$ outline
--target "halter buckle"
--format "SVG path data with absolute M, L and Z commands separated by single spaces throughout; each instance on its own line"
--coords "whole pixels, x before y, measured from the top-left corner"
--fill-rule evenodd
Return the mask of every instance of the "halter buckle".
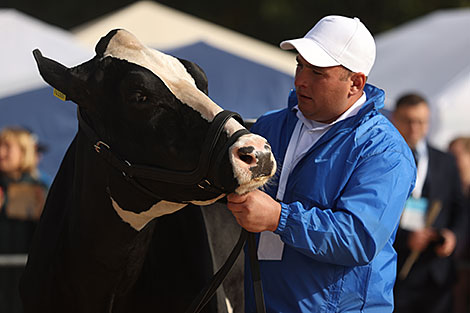
M 200 188 L 204 190 L 208 188 L 209 187 L 211 187 L 211 183 L 206 179 L 205 179 L 199 183 L 198 184 L 197 186 Z
M 98 141 L 98 142 L 94 144 L 95 151 L 98 153 L 102 152 L 101 151 L 101 146 L 103 146 L 107 148 L 108 149 L 110 149 L 109 144 L 108 146 L 105 142 L 101 141 Z

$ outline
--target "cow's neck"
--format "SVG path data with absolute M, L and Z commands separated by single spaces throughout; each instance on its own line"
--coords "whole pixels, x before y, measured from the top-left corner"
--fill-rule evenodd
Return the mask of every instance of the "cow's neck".
M 120 173 L 113 171 L 110 176 L 115 178 L 110 179 L 108 183 L 108 188 L 109 198 L 113 208 L 117 215 L 121 218 L 122 222 L 133 228 L 137 231 L 140 231 L 153 219 L 164 215 L 173 213 L 183 208 L 187 204 L 166 201 L 162 199 L 156 199 L 146 194 L 124 179 Z
M 68 217 L 70 241 L 67 248 L 67 269 L 68 275 L 77 293 L 84 295 L 84 299 L 89 299 L 88 304 L 84 303 L 85 311 L 97 311 L 92 303 L 103 303 L 102 299 L 112 298 L 124 293 L 134 284 L 141 270 L 153 232 L 153 223 L 147 224 L 139 232 L 128 223 L 124 222 L 113 206 L 112 201 L 108 193 L 109 182 L 112 178 L 109 174 L 109 165 L 103 160 L 91 149 L 91 145 L 85 137 L 79 135 L 78 139 L 75 166 L 75 177 L 72 189 L 74 193 L 71 213 Z

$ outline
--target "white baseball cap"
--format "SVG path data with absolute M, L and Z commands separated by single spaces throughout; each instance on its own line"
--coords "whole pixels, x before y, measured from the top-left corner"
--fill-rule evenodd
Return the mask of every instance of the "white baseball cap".
M 361 72 L 368 76 L 375 60 L 376 50 L 374 38 L 362 22 L 357 18 L 350 18 L 342 16 L 331 15 L 323 18 L 302 38 L 289 40 L 281 42 L 280 47 L 285 50 L 296 49 L 301 56 L 308 62 L 313 65 L 320 67 L 327 67 L 341 65 L 354 72 Z

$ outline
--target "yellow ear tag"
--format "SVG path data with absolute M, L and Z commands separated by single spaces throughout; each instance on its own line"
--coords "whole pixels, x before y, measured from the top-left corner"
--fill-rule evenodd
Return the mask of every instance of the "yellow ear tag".
M 62 101 L 66 101 L 66 95 L 59 91 L 60 90 L 54 89 L 53 90 L 53 95 L 58 98 L 62 100 Z

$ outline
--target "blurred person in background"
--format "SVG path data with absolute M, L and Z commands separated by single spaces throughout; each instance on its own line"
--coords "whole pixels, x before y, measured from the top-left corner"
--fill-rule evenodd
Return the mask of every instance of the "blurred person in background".
M 458 259 L 458 282 L 455 291 L 456 298 L 455 305 L 455 313 L 466 313 L 470 312 L 470 233 L 469 228 L 470 220 L 470 136 L 466 136 L 464 137 L 458 137 L 452 140 L 449 145 L 449 152 L 455 156 L 460 175 L 463 191 L 466 201 L 467 206 L 466 233 L 464 239 L 458 245 L 456 251 L 456 255 Z
M 30 131 L 32 137 L 35 143 L 35 165 L 37 173 L 37 178 L 39 181 L 47 186 L 49 189 L 53 181 L 53 177 L 47 173 L 39 169 L 39 165 L 42 160 L 43 156 L 48 150 L 48 146 L 44 143 L 40 142 L 38 137 L 34 132 Z
M 462 183 L 463 192 L 467 199 L 470 198 L 470 136 L 463 137 L 458 137 L 452 140 L 449 145 L 449 151 L 453 154 L 456 159 L 457 165 L 459 169 L 460 174 L 460 178 Z
M 413 152 L 417 166 L 417 175 L 416 186 L 406 204 L 402 216 L 394 245 L 398 256 L 398 277 L 395 287 L 395 312 L 400 313 L 409 312 L 448 313 L 452 312 L 453 300 L 452 289 L 456 281 L 456 263 L 453 255 L 458 242 L 464 238 L 465 230 L 465 204 L 461 189 L 459 175 L 455 161 L 452 155 L 440 151 L 430 146 L 426 140 L 429 125 L 430 111 L 428 103 L 423 97 L 417 94 L 405 94 L 397 101 L 395 110 L 392 114 L 392 121 L 400 132 Z
M 35 139 L 27 129 L 13 127 L 8 127 L 0 130 L 0 255 L 23 254 L 28 252 L 35 227 L 42 211 L 48 189 L 47 185 L 39 180 L 39 173 L 37 167 L 37 144 Z M 19 267 L 1 267 L 0 272 L 0 312 L 22 312 L 18 292 L 18 284 L 23 268 Z

